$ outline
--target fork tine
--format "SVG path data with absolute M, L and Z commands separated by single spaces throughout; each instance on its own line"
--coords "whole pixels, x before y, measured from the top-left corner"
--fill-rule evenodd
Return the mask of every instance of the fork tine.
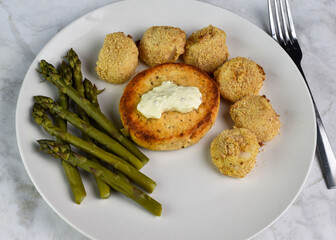
M 276 30 L 274 22 L 273 12 L 271 2 L 272 1 L 268 0 L 268 8 L 269 18 L 270 26 L 271 34 L 272 38 L 278 42 L 277 33 L 276 35 Z
M 277 23 L 278 33 L 279 40 L 281 44 L 284 44 L 283 31 L 280 20 L 280 18 L 278 6 L 278 1 L 276 0 L 274 1 L 275 11 L 276 19 Z
M 295 30 L 293 21 L 291 11 L 289 5 L 288 0 L 285 0 L 285 2 L 287 14 L 288 19 L 287 19 L 289 23 L 290 34 L 292 38 L 292 42 L 297 41 L 296 31 Z
M 280 4 L 280 8 L 282 19 L 283 33 L 284 31 L 285 39 L 284 44 L 286 45 L 290 43 L 291 42 L 289 34 L 288 20 L 288 12 L 285 13 L 285 9 L 283 5 L 283 1 L 281 0 L 279 0 Z

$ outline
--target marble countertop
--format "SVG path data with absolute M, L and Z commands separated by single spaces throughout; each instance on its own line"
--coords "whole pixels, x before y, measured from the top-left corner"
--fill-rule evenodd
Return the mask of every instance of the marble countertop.
M 109 0 L 92 1 L 88 0 L 48 1 L 37 0 L 33 1 L 23 0 L 0 0 L 0 132 L 0 215 L 0 239 L 88 239 L 61 219 L 45 202 L 35 188 L 26 172 L 20 157 L 16 141 L 15 128 L 15 114 L 16 104 L 20 88 L 26 72 L 34 58 L 48 41 L 58 32 L 74 20 L 90 11 L 116 1 Z M 335 28 L 336 10 L 336 1 L 295 0 L 290 2 L 295 23 L 300 42 L 304 55 L 302 65 L 319 109 L 334 150 L 336 151 L 336 94 L 336 86 L 335 82 L 336 70 L 336 32 Z M 285 239 L 335 239 L 336 233 L 336 190 L 327 190 L 316 156 L 310 173 L 301 193 L 290 208 L 285 212 L 281 218 L 254 239 L 260 240 Z M 266 1 L 254 0 L 206 0 L 206 2 L 222 7 L 235 13 L 268 32 L 268 17 L 266 9 Z

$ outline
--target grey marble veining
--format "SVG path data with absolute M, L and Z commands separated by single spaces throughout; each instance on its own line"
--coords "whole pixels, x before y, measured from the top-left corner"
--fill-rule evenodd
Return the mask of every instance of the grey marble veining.
M 47 42 L 59 31 L 77 18 L 90 11 L 116 1 L 103 0 L 99 1 L 80 0 L 58 1 L 54 0 L 46 1 L 38 0 L 34 1 L 22 0 L 0 0 L 0 144 L 0 239 L 88 239 L 63 221 L 45 202 L 41 197 L 30 180 L 24 168 L 18 150 L 15 133 L 15 109 L 20 87 L 26 72 L 34 58 Z M 302 65 L 329 135 L 333 147 L 336 151 L 336 112 L 335 97 L 336 87 L 335 81 L 336 71 L 336 1 L 292 0 L 290 2 L 295 23 L 304 56 Z M 280 219 L 255 238 L 259 240 L 296 239 L 336 239 L 336 190 L 327 190 L 321 172 L 317 159 L 315 157 L 311 171 L 301 193 L 293 204 Z M 225 8 L 247 19 L 264 30 L 268 30 L 266 1 L 254 0 L 229 0 L 225 1 L 217 0 L 208 0 L 209 3 Z

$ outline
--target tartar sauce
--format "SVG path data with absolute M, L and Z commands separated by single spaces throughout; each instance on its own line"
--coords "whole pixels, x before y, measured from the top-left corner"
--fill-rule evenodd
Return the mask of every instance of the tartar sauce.
M 160 119 L 162 112 L 173 111 L 177 111 L 182 113 L 186 113 L 198 108 L 202 101 L 202 97 L 201 93 L 197 87 L 191 87 L 179 86 L 169 81 L 165 81 L 159 86 L 154 88 L 150 91 L 142 95 L 139 103 L 137 106 L 137 110 L 141 112 L 146 118 L 155 118 Z

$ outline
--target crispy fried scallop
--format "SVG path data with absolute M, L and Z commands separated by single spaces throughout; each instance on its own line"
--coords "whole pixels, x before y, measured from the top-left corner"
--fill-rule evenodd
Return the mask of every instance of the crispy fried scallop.
M 242 57 L 239 57 L 228 60 L 222 66 L 217 69 L 214 74 L 215 79 L 218 83 L 221 96 L 228 101 L 235 102 L 245 96 L 250 95 L 257 95 L 261 88 L 265 79 L 265 73 L 262 67 L 253 61 L 247 58 Z
M 230 108 L 230 114 L 237 128 L 246 128 L 255 134 L 257 138 L 260 143 L 268 141 L 272 139 L 279 133 L 281 124 L 279 119 L 279 115 L 275 111 L 271 105 L 269 100 L 264 96 L 255 95 L 251 95 L 241 99 L 233 104 Z
M 247 129 L 241 128 L 234 128 L 236 129 L 225 130 L 216 137 L 212 142 L 210 148 L 211 157 L 213 162 L 223 174 L 229 176 L 239 178 L 243 178 L 247 174 L 253 169 L 256 162 L 256 157 L 258 153 L 259 149 L 259 145 L 256 136 Z
M 195 66 L 208 73 L 212 73 L 227 60 L 229 56 L 228 49 L 226 43 L 226 33 L 222 30 L 211 25 L 198 31 L 193 33 L 187 40 L 186 45 L 186 49 L 183 58 L 185 63 Z
M 106 81 L 111 83 L 120 84 L 125 82 L 131 78 L 135 71 L 138 64 L 138 50 L 133 40 L 121 32 L 115 32 L 117 33 L 108 34 L 105 38 L 103 46 L 99 53 L 96 70 L 100 78 Z
M 127 85 L 121 98 L 119 107 L 122 123 L 129 132 L 131 137 L 136 143 L 145 148 L 153 150 L 174 150 L 187 147 L 196 143 L 204 136 L 214 123 L 218 112 L 220 97 L 219 91 L 214 80 L 206 74 L 193 66 L 181 63 L 171 63 L 156 66 L 143 71 L 136 75 Z M 137 110 L 137 106 L 143 94 L 160 85 L 164 81 L 170 81 L 181 86 L 190 86 L 197 87 L 202 95 L 202 102 L 198 109 L 190 112 L 184 113 L 173 111 L 164 112 L 159 119 L 145 117 Z
M 173 63 L 178 59 L 180 55 L 184 53 L 184 49 L 186 42 L 186 33 L 180 29 L 176 27 L 164 26 L 153 26 L 146 30 L 140 42 L 139 47 L 139 56 L 141 60 L 150 66 L 154 66 L 159 64 L 168 63 Z

